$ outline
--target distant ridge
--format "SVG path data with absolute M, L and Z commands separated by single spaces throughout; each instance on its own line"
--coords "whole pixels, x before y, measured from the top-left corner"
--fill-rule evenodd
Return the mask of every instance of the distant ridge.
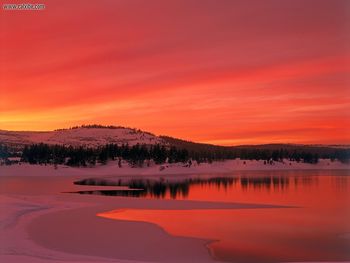
M 56 129 L 53 131 L 60 131 L 73 129 L 84 128 L 99 128 L 114 129 L 127 128 L 127 127 L 111 125 L 104 125 L 94 124 L 91 124 L 87 125 L 74 126 L 67 128 Z
M 96 158 L 101 155 L 119 147 L 127 150 L 123 154 L 123 158 L 130 159 L 128 152 L 132 153 L 132 157 L 135 162 L 142 161 L 145 156 L 153 156 L 164 161 L 168 159 L 175 160 L 189 158 L 198 162 L 196 163 L 240 158 L 244 160 L 264 160 L 265 162 L 289 160 L 301 161 L 309 163 L 317 163 L 320 158 L 323 159 L 338 160 L 345 163 L 350 161 L 350 148 L 345 146 L 309 145 L 285 144 L 243 145 L 237 146 L 222 146 L 188 141 L 167 136 L 157 136 L 151 133 L 142 131 L 138 129 L 128 128 L 117 126 L 106 126 L 94 124 L 73 127 L 66 129 L 60 129 L 52 131 L 12 131 L 0 130 L 0 154 L 7 156 L 21 156 L 25 149 L 31 148 L 36 149 L 46 149 L 48 151 L 53 151 L 55 145 L 59 145 L 60 149 L 67 153 L 71 153 L 70 158 L 76 159 L 79 154 L 73 154 L 75 149 L 85 153 L 92 158 Z M 45 150 L 40 150 L 38 153 L 42 152 Z M 52 160 L 44 159 L 50 162 Z M 51 153 L 52 156 L 57 156 Z M 106 160 L 101 157 L 101 160 Z
M 68 128 L 58 129 L 51 131 L 14 131 L 0 130 L 0 144 L 16 148 L 22 148 L 26 145 L 41 143 L 50 144 L 56 144 L 70 146 L 81 146 L 96 147 L 107 144 L 116 144 L 120 145 L 125 144 L 131 145 L 141 144 L 152 145 L 159 144 L 167 146 L 173 146 L 191 151 L 198 151 L 202 152 L 217 151 L 248 150 L 255 149 L 262 150 L 270 150 L 270 151 L 283 149 L 292 150 L 306 150 L 309 152 L 328 153 L 336 149 L 350 149 L 350 145 L 312 145 L 294 144 L 288 143 L 284 144 L 276 143 L 256 145 L 223 146 L 203 143 L 199 143 L 167 136 L 158 136 L 149 132 L 134 128 L 113 125 L 87 124 L 85 125 L 75 126 Z
M 203 143 L 199 143 L 167 136 L 158 136 L 167 142 L 171 145 L 182 148 L 191 149 L 198 149 L 203 150 L 215 148 L 220 149 L 262 149 L 277 150 L 282 148 L 286 148 L 290 149 L 297 148 L 299 149 L 304 147 L 307 148 L 318 148 L 316 149 L 323 148 L 339 148 L 350 149 L 350 145 L 332 145 L 312 144 L 308 144 L 280 143 L 259 144 L 253 145 L 247 145 L 225 146 L 218 145 Z
M 132 131 L 148 134 L 153 136 L 157 136 L 156 135 L 150 132 L 144 131 L 140 129 L 128 127 L 123 126 L 107 125 L 93 124 L 89 124 L 87 125 L 74 126 L 67 128 L 56 129 L 53 131 L 62 131 L 76 129 L 82 128 L 91 129 L 125 129 L 134 130 Z
M 64 129 L 59 129 L 52 131 L 12 131 L 0 130 L 0 144 L 19 149 L 24 147 L 26 145 L 42 143 L 52 145 L 54 144 L 70 146 L 79 146 L 96 147 L 108 144 L 116 144 L 118 145 L 127 144 L 131 146 L 137 144 L 143 144 L 150 145 L 159 144 L 166 145 L 167 143 L 162 139 L 154 134 L 136 129 L 117 126 L 105 126 L 92 124 L 94 125 L 85 125 Z

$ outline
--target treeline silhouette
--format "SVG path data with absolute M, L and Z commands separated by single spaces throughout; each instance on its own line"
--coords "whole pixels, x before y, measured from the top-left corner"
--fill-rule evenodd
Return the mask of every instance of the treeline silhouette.
M 24 148 L 21 156 L 23 161 L 33 164 L 65 164 L 71 166 L 81 166 L 94 165 L 97 163 L 106 164 L 108 160 L 117 160 L 120 167 L 122 166 L 122 160 L 125 160 L 132 165 L 142 167 L 145 163 L 149 165 L 151 160 L 158 164 L 162 164 L 166 162 L 171 163 L 176 163 L 180 162 L 184 163 L 189 160 L 189 155 L 187 150 L 174 147 L 167 148 L 163 145 L 142 145 L 138 144 L 131 146 L 126 145 L 108 144 L 97 148 L 65 146 L 61 145 L 50 145 L 41 143 L 28 146 Z
M 242 176 L 240 177 L 225 177 L 203 178 L 192 178 L 174 181 L 162 179 L 158 180 L 150 179 L 132 179 L 124 181 L 120 179 L 115 181 L 98 178 L 91 178 L 75 181 L 74 184 L 79 185 L 86 185 L 93 186 L 97 189 L 68 192 L 69 193 L 88 194 L 114 196 L 138 197 L 167 198 L 175 199 L 180 198 L 187 198 L 190 192 L 192 186 L 198 185 L 202 187 L 208 186 L 227 190 L 237 188 L 240 184 L 241 189 L 245 191 L 249 189 L 257 190 L 270 191 L 270 190 L 283 192 L 289 188 L 291 183 L 296 188 L 299 184 L 304 185 L 309 185 L 317 180 L 313 177 L 305 177 L 273 176 L 251 177 Z M 129 188 L 127 189 L 98 189 L 98 186 L 124 186 Z
M 95 190 L 83 191 L 69 192 L 72 193 L 117 196 L 140 197 L 144 197 L 165 198 L 168 196 L 173 199 L 180 197 L 186 198 L 189 194 L 190 188 L 193 185 L 198 185 L 205 186 L 203 185 L 215 186 L 218 188 L 226 188 L 230 187 L 237 182 L 240 178 L 226 177 L 216 177 L 214 178 L 193 178 L 177 181 L 144 179 L 118 180 L 114 181 L 102 179 L 92 178 L 84 179 L 74 182 L 74 184 L 79 185 L 102 186 L 126 186 L 130 189 L 116 190 Z
M 257 160 L 276 161 L 282 161 L 286 159 L 293 161 L 309 163 L 317 163 L 319 159 L 330 159 L 331 161 L 338 160 L 341 162 L 346 163 L 350 160 L 350 148 L 339 148 L 327 146 L 300 145 L 288 144 L 276 144 L 254 145 L 230 146 L 222 146 L 200 143 L 196 143 L 166 136 L 159 136 L 166 142 L 176 147 L 188 150 L 190 157 L 200 162 L 210 162 L 216 160 L 220 160 L 240 158 L 246 160 Z
M 86 124 L 88 125 L 73 126 L 69 128 L 57 129 L 55 129 L 55 131 L 59 131 L 72 130 L 83 128 L 88 129 L 126 129 L 131 131 L 135 133 L 142 133 L 151 135 L 156 136 L 152 133 L 148 132 L 140 130 L 140 129 L 128 127 L 122 126 L 109 125 L 91 124 Z
M 7 158 L 11 156 L 11 152 L 10 151 L 6 145 L 1 145 L 0 143 L 0 158 L 6 159 Z
M 273 162 L 292 161 L 310 163 L 317 163 L 320 158 L 333 160 L 338 160 L 344 163 L 349 162 L 350 156 L 350 149 L 306 147 L 300 146 L 287 147 L 278 149 L 266 146 L 254 147 L 223 147 L 217 146 L 193 148 L 174 146 L 167 146 L 158 144 L 154 145 L 142 145 L 138 144 L 131 146 L 127 145 L 108 144 L 95 148 L 81 146 L 77 147 L 60 145 L 50 145 L 41 143 L 25 146 L 22 153 L 11 153 L 6 146 L 0 146 L 0 157 L 4 159 L 13 156 L 20 156 L 23 162 L 28 162 L 32 164 L 65 164 L 71 166 L 83 166 L 94 165 L 97 163 L 106 164 L 108 160 L 116 160 L 119 166 L 122 166 L 123 160 L 134 166 L 139 166 L 150 165 L 152 161 L 157 164 L 172 163 L 186 163 L 187 166 L 191 166 L 192 162 L 196 161 L 197 163 L 219 161 L 239 158 L 243 160 L 262 160 L 267 164 L 272 164 Z

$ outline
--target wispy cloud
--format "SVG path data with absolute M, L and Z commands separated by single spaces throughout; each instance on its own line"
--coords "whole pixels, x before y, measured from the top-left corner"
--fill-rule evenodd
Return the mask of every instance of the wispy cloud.
M 347 12 L 348 2 L 343 0 L 310 2 L 300 1 L 201 1 L 137 1 L 102 1 L 100 5 L 63 0 L 59 2 L 47 0 L 45 12 L 33 14 L 18 12 L 2 12 L 3 25 L 0 37 L 0 129 L 51 129 L 92 122 L 124 125 L 142 128 L 160 134 L 167 134 L 192 140 L 228 144 L 272 142 L 350 142 L 350 135 L 344 130 L 344 125 L 349 124 L 350 45 L 349 22 Z

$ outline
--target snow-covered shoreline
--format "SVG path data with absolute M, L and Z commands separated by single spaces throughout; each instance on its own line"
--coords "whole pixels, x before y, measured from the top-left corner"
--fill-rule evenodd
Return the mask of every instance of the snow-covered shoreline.
M 272 205 L 216 202 L 185 200 L 167 200 L 128 198 L 109 198 L 104 196 L 80 195 L 71 195 L 63 194 L 62 191 L 77 188 L 81 189 L 86 187 L 72 184 L 75 176 L 56 177 L 52 178 L 43 176 L 33 177 L 24 176 L 16 177 L 6 176 L 0 177 L 2 187 L 0 190 L 0 262 L 26 262 L 33 263 L 56 262 L 76 263 L 83 262 L 99 263 L 120 262 L 126 263 L 137 262 L 193 262 L 193 258 L 198 262 L 216 262 L 210 255 L 206 246 L 210 240 L 204 240 L 197 238 L 172 236 L 163 229 L 156 225 L 144 222 L 122 221 L 111 220 L 97 216 L 97 214 L 117 209 L 164 209 L 168 210 L 207 209 L 239 209 L 272 208 L 279 207 Z
M 345 175 L 349 169 L 349 165 L 322 159 L 318 164 L 292 163 L 287 162 L 268 165 L 261 161 L 253 161 L 233 160 L 231 161 L 195 164 L 190 167 L 186 167 L 182 164 L 154 165 L 142 168 L 132 168 L 126 165 L 119 169 L 117 162 L 110 162 L 106 165 L 100 165 L 90 168 L 78 168 L 63 166 L 41 165 L 19 164 L 8 166 L 0 166 L 0 245 L 0 262 L 27 262 L 32 263 L 57 262 L 89 262 L 93 263 L 102 262 L 152 262 L 156 260 L 160 262 L 192 262 L 194 258 L 201 262 L 216 262 L 210 255 L 206 247 L 208 240 L 172 236 L 159 227 L 151 223 L 127 221 L 119 221 L 98 217 L 97 214 L 117 209 L 211 209 L 269 208 L 267 204 L 229 203 L 182 200 L 163 200 L 122 197 L 109 198 L 104 196 L 88 195 L 70 195 L 63 192 L 86 189 L 92 186 L 77 185 L 73 184 L 74 180 L 89 177 L 127 177 L 136 175 L 144 177 L 160 177 L 164 175 L 173 178 L 200 176 L 223 174 L 231 175 L 236 171 L 246 171 L 250 174 L 254 175 L 253 171 L 283 171 L 287 173 L 295 171 L 332 170 L 345 170 Z M 98 239 L 91 235 L 93 229 L 98 229 Z M 125 243 L 125 235 L 130 239 L 130 244 Z M 149 234 L 140 237 L 140 232 Z
M 338 161 L 331 161 L 328 159 L 320 159 L 317 164 L 313 164 L 287 161 L 281 162 L 275 162 L 272 164 L 264 164 L 264 161 L 246 160 L 235 159 L 220 162 L 193 164 L 190 168 L 181 163 L 174 164 L 154 165 L 142 167 L 131 167 L 125 164 L 119 169 L 117 162 L 110 161 L 107 165 L 97 165 L 93 167 L 72 167 L 61 165 L 56 166 L 50 165 L 31 165 L 27 163 L 0 166 L 0 176 L 59 176 L 85 176 L 134 175 L 178 175 L 195 174 L 232 173 L 236 171 L 264 171 L 293 170 L 350 170 L 350 164 L 342 163 Z

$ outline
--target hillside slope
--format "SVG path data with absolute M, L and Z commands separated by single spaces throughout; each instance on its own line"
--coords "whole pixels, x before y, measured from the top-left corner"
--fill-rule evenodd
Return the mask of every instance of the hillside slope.
M 225 146 L 214 145 L 201 143 L 197 143 L 167 136 L 159 136 L 168 144 L 174 146 L 181 149 L 185 149 L 190 152 L 211 153 L 220 153 L 226 155 L 232 153 L 243 157 L 246 153 L 250 153 L 258 151 L 263 152 L 270 151 L 268 152 L 279 151 L 282 149 L 289 152 L 295 152 L 295 151 L 300 153 L 305 152 L 313 154 L 317 154 L 321 156 L 334 155 L 349 155 L 350 149 L 350 145 L 313 145 L 291 144 L 273 144 L 251 145 Z
M 284 154 L 274 156 L 282 158 L 290 155 L 294 152 L 301 154 L 305 153 L 316 154 L 321 158 L 336 158 L 340 160 L 345 160 L 349 159 L 350 153 L 350 146 L 306 145 L 282 144 L 249 145 L 233 146 L 222 146 L 192 142 L 166 136 L 159 136 L 146 132 L 140 130 L 116 126 L 86 125 L 77 127 L 52 131 L 12 131 L 0 130 L 0 146 L 7 146 L 11 149 L 20 151 L 27 145 L 42 143 L 52 145 L 56 144 L 68 146 L 81 146 L 94 147 L 103 146 L 107 144 L 116 144 L 118 145 L 127 144 L 131 146 L 138 144 L 152 145 L 159 144 L 167 146 L 174 146 L 179 149 L 183 149 L 187 150 L 192 158 L 199 159 L 232 159 L 238 157 L 245 159 L 265 159 L 271 156 L 272 153 L 278 151 L 289 152 Z
M 135 129 L 119 127 L 77 127 L 77 128 L 57 130 L 53 131 L 10 131 L 0 130 L 0 143 L 12 147 L 18 147 L 38 143 L 67 145 L 78 146 L 85 146 L 94 147 L 111 143 L 120 145 L 123 144 L 128 144 L 131 146 L 137 144 L 137 143 L 151 145 L 158 144 L 166 144 L 164 140 L 150 133 L 140 131 Z

